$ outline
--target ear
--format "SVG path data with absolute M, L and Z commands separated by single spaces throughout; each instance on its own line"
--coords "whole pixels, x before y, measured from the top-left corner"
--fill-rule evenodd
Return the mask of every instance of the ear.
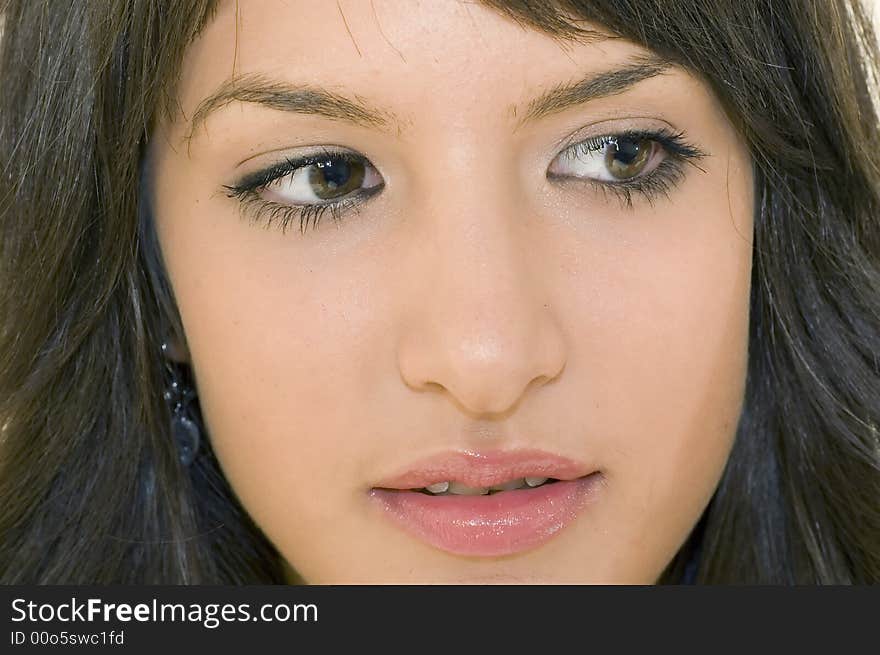
M 163 344 L 162 349 L 166 358 L 175 363 L 186 364 L 190 363 L 190 354 L 184 340 L 175 335 L 167 337 Z

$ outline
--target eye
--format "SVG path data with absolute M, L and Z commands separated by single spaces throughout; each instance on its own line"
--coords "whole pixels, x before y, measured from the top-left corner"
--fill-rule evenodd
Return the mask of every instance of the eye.
M 662 162 L 666 155 L 662 146 L 655 140 L 633 136 L 620 135 L 595 138 L 575 145 L 562 152 L 550 166 L 549 173 L 555 176 L 588 178 L 611 182 L 626 180 L 650 173 Z
M 366 157 L 349 151 L 333 150 L 323 147 L 319 152 L 295 158 L 288 158 L 263 170 L 248 175 L 234 185 L 224 185 L 228 196 L 237 199 L 255 222 L 262 218 L 267 228 L 277 222 L 284 233 L 292 219 L 299 218 L 302 233 L 310 223 L 316 228 L 322 216 L 328 211 L 336 222 L 349 211 L 357 212 L 360 206 L 384 187 L 384 179 Z
M 566 148 L 551 163 L 547 172 L 548 179 L 582 181 L 593 186 L 603 193 L 611 193 L 617 196 L 623 205 L 630 209 L 633 205 L 633 194 L 639 194 L 651 204 L 660 196 L 668 196 L 685 178 L 685 162 L 701 170 L 695 162 L 708 154 L 684 140 L 683 133 L 672 133 L 665 130 L 652 131 L 635 131 L 594 137 Z
M 361 190 L 372 189 L 382 184 L 382 179 L 374 167 L 363 157 L 351 156 L 329 155 L 310 162 L 296 161 L 288 162 L 291 171 L 266 185 L 263 196 L 267 200 L 294 205 L 309 205 L 338 200 Z

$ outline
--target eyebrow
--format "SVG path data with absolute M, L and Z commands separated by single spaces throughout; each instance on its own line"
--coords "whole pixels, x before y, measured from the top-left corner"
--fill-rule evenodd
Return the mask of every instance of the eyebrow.
M 271 80 L 259 74 L 248 74 L 226 80 L 209 96 L 201 102 L 193 115 L 188 140 L 192 137 L 199 125 L 204 122 L 211 113 L 234 102 L 252 103 L 285 112 L 316 115 L 371 128 L 387 128 L 390 123 L 400 126 L 400 121 L 392 114 L 372 107 L 363 99 L 357 96 L 349 98 L 324 88 L 308 85 L 293 85 L 287 82 Z
M 660 75 L 672 67 L 672 62 L 651 53 L 631 59 L 625 64 L 617 68 L 587 75 L 578 81 L 557 85 L 528 103 L 526 111 L 517 126 L 570 108 L 600 98 L 623 93 L 641 81 Z
M 401 122 L 393 113 L 373 107 L 360 96 L 348 97 L 318 86 L 293 84 L 269 79 L 259 74 L 248 74 L 228 79 L 200 103 L 193 115 L 188 140 L 192 137 L 198 127 L 212 113 L 234 102 L 254 103 L 279 111 L 319 116 L 370 128 L 388 129 L 392 124 L 401 132 Z M 661 74 L 671 67 L 672 63 L 655 55 L 644 55 L 629 60 L 618 68 L 590 74 L 577 81 L 557 85 L 529 102 L 517 125 L 517 129 L 524 124 L 590 101 L 599 98 L 622 93 L 641 81 Z M 518 113 L 514 106 L 513 116 Z

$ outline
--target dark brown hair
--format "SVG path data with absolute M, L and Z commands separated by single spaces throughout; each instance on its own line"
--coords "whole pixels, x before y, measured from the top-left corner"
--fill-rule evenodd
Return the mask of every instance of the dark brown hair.
M 175 113 L 174 86 L 185 49 L 212 15 L 210 0 L 115 0 L 98 3 L 52 0 L 0 0 L 6 26 L 0 49 L 0 559 L 0 583 L 262 583 L 283 581 L 279 555 L 237 502 L 208 445 L 190 469 L 180 466 L 169 430 L 169 414 L 161 393 L 168 376 L 158 344 L 180 325 L 139 185 L 144 148 L 156 119 Z M 880 77 L 875 36 L 860 4 L 839 0 L 589 0 L 483 0 L 527 29 L 537 29 L 563 41 L 588 37 L 583 21 L 650 49 L 707 80 L 752 153 L 756 193 L 748 374 L 744 407 L 730 458 L 712 501 L 660 582 L 680 581 L 686 561 L 695 562 L 697 583 L 874 583 L 880 581 L 880 151 L 880 129 L 871 81 Z

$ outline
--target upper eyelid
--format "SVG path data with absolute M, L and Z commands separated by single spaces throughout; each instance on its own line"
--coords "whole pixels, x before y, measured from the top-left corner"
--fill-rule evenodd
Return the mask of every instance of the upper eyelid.
M 292 155 L 281 158 L 277 162 L 266 165 L 253 172 L 241 176 L 232 185 L 223 185 L 227 189 L 241 189 L 246 188 L 259 189 L 300 169 L 312 165 L 323 158 L 339 157 L 364 160 L 374 167 L 378 169 L 369 158 L 353 150 L 322 146 L 321 151 L 308 152 L 304 154 Z M 268 179 L 274 172 L 281 173 Z M 261 178 L 265 181 L 261 184 L 258 183 Z
M 616 117 L 610 117 L 581 126 L 557 139 L 550 145 L 551 149 L 561 150 L 570 145 L 594 136 L 601 136 L 616 135 L 628 132 L 649 132 L 668 131 L 676 134 L 684 131 L 655 116 L 647 115 L 643 116 L 623 115 Z M 351 154 L 368 158 L 360 152 L 338 144 L 328 143 L 314 146 L 305 146 L 323 154 Z M 267 152 L 250 156 L 236 164 L 236 168 L 271 152 Z M 661 124 L 658 128 L 638 124 L 636 121 L 649 121 L 655 124 Z M 287 158 L 296 159 L 302 155 L 295 155 Z
M 285 157 L 282 153 L 290 151 L 290 148 L 281 148 L 251 155 L 235 164 L 235 168 L 238 169 L 254 160 L 273 155 L 279 158 L 279 161 L 285 159 L 294 159 L 316 153 L 333 155 L 338 153 L 358 155 L 362 154 L 346 146 L 328 142 L 311 145 L 304 145 L 296 148 L 296 154 Z
M 637 128 L 602 134 L 591 137 L 585 137 L 566 147 L 562 152 L 580 145 L 594 138 L 612 137 L 621 135 L 651 139 L 660 143 L 671 157 L 684 160 L 702 170 L 694 161 L 699 160 L 712 156 L 710 152 L 690 139 L 683 130 L 671 130 L 666 128 L 656 129 L 641 129 Z
M 328 145 L 301 154 L 288 156 L 242 177 L 232 185 L 223 185 L 227 190 L 247 188 L 259 189 L 297 170 L 313 164 L 322 157 L 348 157 L 365 160 L 381 174 L 378 167 L 370 158 L 354 150 L 342 146 Z M 631 134 L 639 134 L 649 138 L 658 135 L 665 136 L 672 141 L 681 139 L 683 132 L 674 129 L 667 125 L 657 128 L 649 128 L 636 126 L 628 127 L 609 127 L 603 130 L 596 130 L 595 127 L 611 121 L 604 121 L 582 127 L 556 141 L 553 147 L 554 157 L 585 143 L 589 140 Z M 691 157 L 708 157 L 709 153 L 691 144 L 686 145 L 692 150 Z M 255 184 L 255 180 L 271 175 L 274 168 L 280 173 L 262 184 Z M 296 162 L 298 166 L 290 166 L 291 162 Z M 677 155 L 672 151 L 671 155 Z
M 573 131 L 561 137 L 551 144 L 551 149 L 561 152 L 571 146 L 595 137 L 612 136 L 630 133 L 652 133 L 683 134 L 684 130 L 675 126 L 664 120 L 651 115 L 641 116 L 625 115 L 627 116 L 612 117 L 593 122 L 579 127 Z

